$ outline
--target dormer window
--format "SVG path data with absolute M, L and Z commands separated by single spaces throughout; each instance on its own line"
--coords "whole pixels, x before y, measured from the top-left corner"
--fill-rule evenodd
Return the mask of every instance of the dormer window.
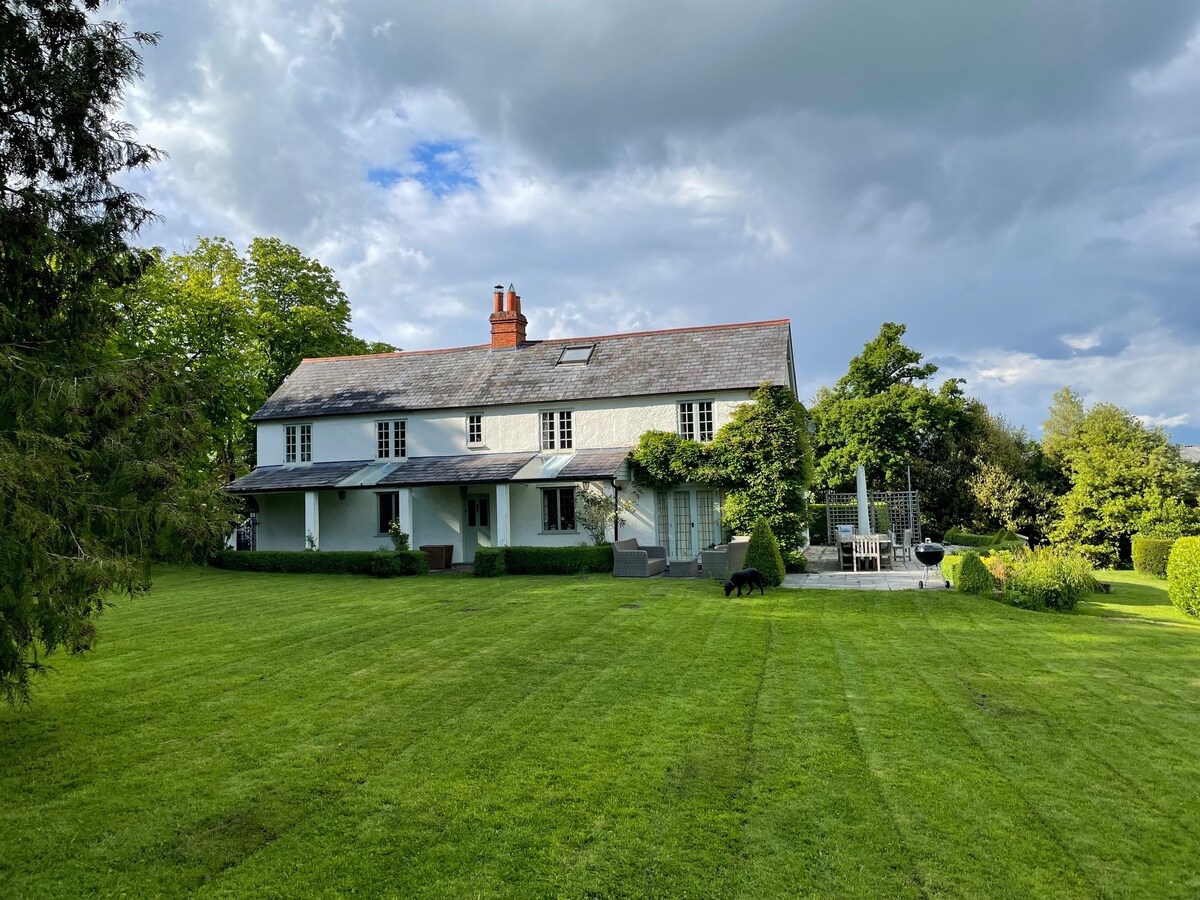
M 557 362 L 557 365 L 586 365 L 590 360 L 595 348 L 595 344 L 570 346 L 563 349 Z

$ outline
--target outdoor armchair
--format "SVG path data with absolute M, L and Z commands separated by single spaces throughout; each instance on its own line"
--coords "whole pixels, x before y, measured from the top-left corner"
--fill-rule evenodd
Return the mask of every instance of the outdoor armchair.
M 666 549 L 658 546 L 639 546 L 637 539 L 628 539 L 613 543 L 614 577 L 647 577 L 664 572 L 667 568 Z

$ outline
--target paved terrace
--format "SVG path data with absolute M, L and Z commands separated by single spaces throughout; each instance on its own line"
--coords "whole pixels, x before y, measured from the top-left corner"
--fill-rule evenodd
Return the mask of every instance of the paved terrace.
M 806 574 L 789 574 L 784 577 L 783 588 L 877 590 L 917 590 L 925 569 L 914 557 L 910 560 L 898 559 L 893 561 L 891 569 L 885 568 L 880 572 L 860 568 L 858 572 L 840 569 L 836 548 L 828 546 L 812 546 L 805 551 L 811 571 Z M 946 590 L 944 580 L 939 580 L 935 574 L 928 590 Z

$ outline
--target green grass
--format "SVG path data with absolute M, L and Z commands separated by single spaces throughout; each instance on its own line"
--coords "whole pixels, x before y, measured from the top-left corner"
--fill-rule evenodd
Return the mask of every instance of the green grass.
M 151 597 L 122 602 L 103 617 L 101 647 L 85 658 L 59 658 L 28 709 L 0 711 L 0 896 L 167 895 L 290 897 L 310 895 L 473 896 L 1185 897 L 1200 894 L 1200 627 L 1180 621 L 1134 576 L 1103 602 L 1119 618 L 1034 613 L 947 592 L 862 593 L 774 590 L 761 599 L 726 601 L 715 584 L 663 580 L 614 582 L 610 577 L 473 579 L 436 576 L 385 581 L 351 576 L 296 576 L 190 570 L 163 573 Z

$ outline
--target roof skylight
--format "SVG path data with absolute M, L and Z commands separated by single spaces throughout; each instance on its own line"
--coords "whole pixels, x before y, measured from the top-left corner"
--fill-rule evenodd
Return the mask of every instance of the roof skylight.
M 590 345 L 574 346 L 569 346 L 563 349 L 557 362 L 557 365 L 571 364 L 579 365 L 583 365 L 588 363 L 595 348 L 595 343 Z

